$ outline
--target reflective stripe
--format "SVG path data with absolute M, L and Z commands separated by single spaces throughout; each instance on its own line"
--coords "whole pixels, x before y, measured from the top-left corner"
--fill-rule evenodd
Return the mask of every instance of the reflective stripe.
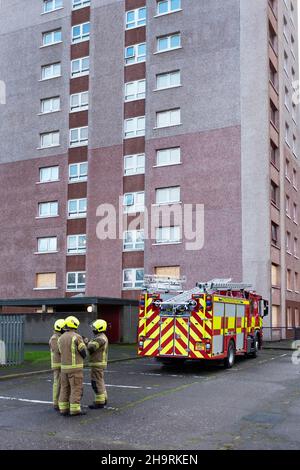
M 75 364 L 73 365 L 61 365 L 61 369 L 63 370 L 72 369 L 78 369 L 83 368 L 84 365 L 82 364 Z
M 107 367 L 107 363 L 105 362 L 90 362 L 87 364 L 91 367 L 105 368 Z
M 76 367 L 76 348 L 75 346 L 76 336 L 73 336 L 72 339 L 71 347 L 72 359 L 72 369 L 75 365 Z
M 95 394 L 95 403 L 104 404 L 106 400 L 107 396 L 106 394 Z
M 76 414 L 73 412 L 79 412 L 81 411 L 81 407 L 80 404 L 70 404 L 70 414 Z
M 69 402 L 59 402 L 59 409 L 63 411 L 64 410 L 69 410 L 70 406 Z
M 80 343 L 78 347 L 79 352 L 80 351 L 85 348 L 85 344 L 84 343 Z
M 96 351 L 100 346 L 99 343 L 96 341 L 90 341 L 89 343 L 90 345 L 94 345 L 96 347 Z

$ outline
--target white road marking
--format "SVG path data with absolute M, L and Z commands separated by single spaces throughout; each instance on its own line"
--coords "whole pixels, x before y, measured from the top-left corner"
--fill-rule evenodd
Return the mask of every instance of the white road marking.
M 53 404 L 53 402 L 51 401 L 47 401 L 35 400 L 27 399 L 12 397 L 0 396 L 0 399 L 7 400 L 14 400 L 24 402 L 36 403 L 41 404 Z
M 107 384 L 104 385 L 107 387 L 123 388 L 136 389 L 147 389 L 151 390 L 153 388 L 151 387 L 135 386 L 125 385 Z M 86 385 L 91 386 L 91 383 L 89 382 L 83 382 L 83 385 Z M 49 379 L 45 380 L 48 382 L 52 382 L 53 381 Z
M 287 353 L 280 355 L 280 357 L 284 357 L 288 355 Z

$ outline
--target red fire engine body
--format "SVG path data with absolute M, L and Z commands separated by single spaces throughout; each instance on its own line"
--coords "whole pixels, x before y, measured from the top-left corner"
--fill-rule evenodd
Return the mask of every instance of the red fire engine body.
M 223 360 L 226 367 L 232 367 L 236 355 L 251 355 L 256 357 L 258 350 L 262 348 L 263 335 L 262 320 L 268 313 L 268 303 L 256 292 L 247 289 L 252 286 L 240 283 L 230 283 L 231 279 L 218 279 L 203 283 L 198 283 L 195 289 L 181 292 L 181 281 L 157 276 L 145 276 L 145 288 L 140 298 L 138 336 L 138 355 L 154 357 L 164 363 L 190 359 Z

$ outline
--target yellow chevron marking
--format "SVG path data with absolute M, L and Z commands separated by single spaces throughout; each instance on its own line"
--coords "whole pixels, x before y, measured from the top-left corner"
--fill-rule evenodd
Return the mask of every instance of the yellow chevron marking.
M 188 352 L 180 345 L 178 341 L 177 340 L 175 345 L 176 347 L 180 352 L 183 356 L 187 356 L 188 354 Z
M 153 321 L 149 324 L 148 324 L 146 332 L 147 334 L 154 326 L 158 326 L 157 327 L 151 335 L 150 338 L 155 338 L 159 333 L 159 326 L 158 324 L 160 319 L 158 314 Z
M 155 350 L 157 350 L 159 346 L 159 342 L 158 340 L 154 342 L 153 347 L 149 349 L 149 351 L 144 355 L 147 356 L 151 356 Z

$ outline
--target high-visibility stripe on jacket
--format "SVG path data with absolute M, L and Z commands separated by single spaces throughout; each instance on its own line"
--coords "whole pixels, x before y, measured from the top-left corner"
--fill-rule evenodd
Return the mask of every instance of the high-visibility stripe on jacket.
M 74 331 L 67 331 L 59 338 L 58 345 L 61 356 L 61 371 L 69 373 L 74 372 L 79 370 L 83 368 L 83 359 L 79 352 L 86 348 L 86 347 L 81 336 Z
M 61 356 L 58 347 L 58 339 L 60 338 L 61 334 L 62 333 L 56 332 L 55 331 L 49 341 L 50 352 L 51 358 L 51 368 L 54 369 L 60 369 L 61 367 Z
M 94 367 L 103 369 L 107 367 L 108 345 L 108 341 L 107 336 L 103 333 L 98 333 L 88 344 L 88 349 L 90 356 L 88 365 L 91 367 Z

